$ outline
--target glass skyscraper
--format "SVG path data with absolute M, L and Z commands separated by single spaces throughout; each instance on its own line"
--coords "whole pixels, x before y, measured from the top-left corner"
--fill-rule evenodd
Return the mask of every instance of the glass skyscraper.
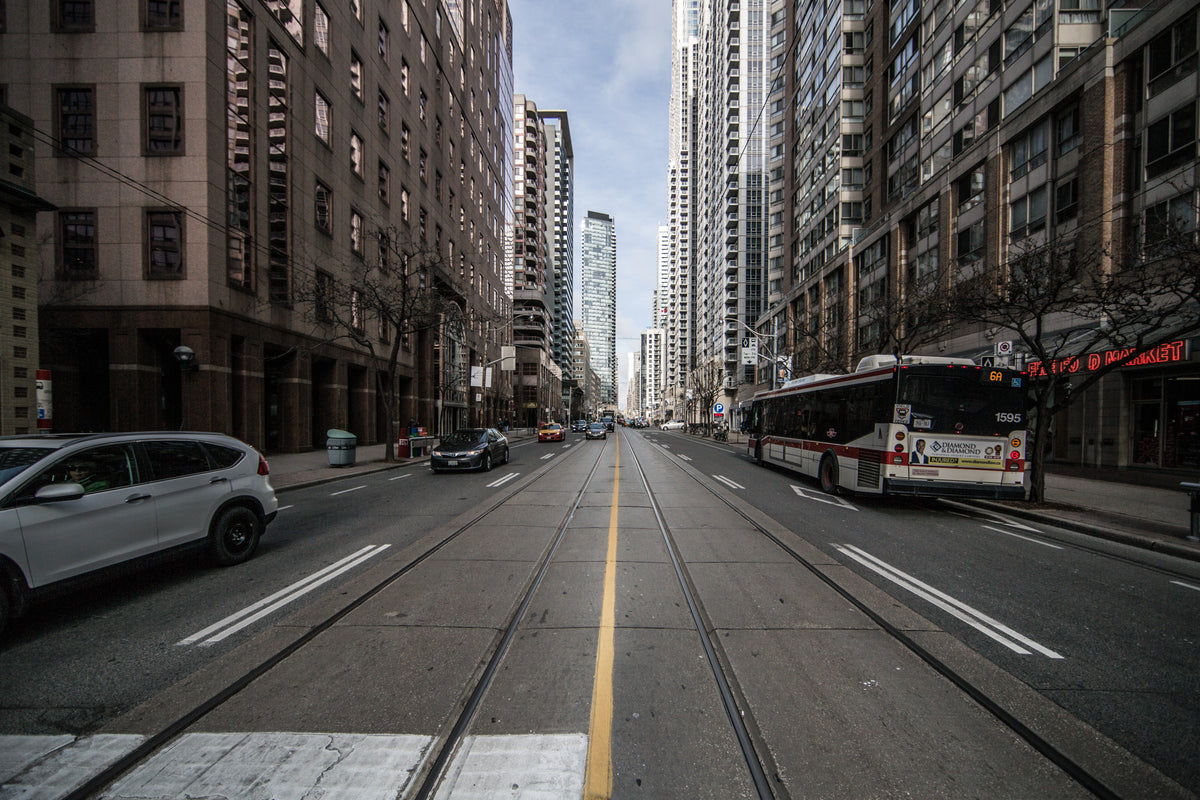
M 583 328 L 591 348 L 592 363 L 600 381 L 600 403 L 606 405 L 616 405 L 618 395 L 618 374 L 616 358 L 616 248 L 615 225 L 613 218 L 601 212 L 589 211 L 582 223 L 581 274 L 581 313 Z

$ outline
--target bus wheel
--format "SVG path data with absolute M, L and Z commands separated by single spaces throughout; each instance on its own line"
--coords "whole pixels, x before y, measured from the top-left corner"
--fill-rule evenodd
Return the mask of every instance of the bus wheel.
M 836 457 L 832 454 L 826 454 L 821 460 L 818 473 L 821 489 L 826 493 L 836 495 L 838 492 L 838 465 Z

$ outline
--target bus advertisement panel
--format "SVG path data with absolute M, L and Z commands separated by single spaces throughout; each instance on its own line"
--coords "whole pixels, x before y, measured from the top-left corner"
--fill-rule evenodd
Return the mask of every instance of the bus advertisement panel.
M 876 356 L 856 373 L 840 376 L 825 375 L 791 381 L 781 389 L 755 395 L 750 416 L 750 455 L 761 463 L 770 463 L 817 478 L 826 492 L 847 489 L 868 493 L 1001 498 L 1022 498 L 1024 489 L 1027 390 L 1024 372 L 978 367 L 968 360 L 905 356 L 900 359 Z

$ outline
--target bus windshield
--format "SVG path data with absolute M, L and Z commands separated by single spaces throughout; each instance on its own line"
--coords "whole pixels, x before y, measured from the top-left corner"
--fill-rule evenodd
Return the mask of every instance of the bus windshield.
M 914 369 L 899 370 L 898 404 L 907 406 L 910 430 L 929 433 L 1004 436 L 1016 428 L 1025 428 L 1027 401 L 1023 375 L 1017 372 L 996 370 L 977 370 L 924 372 Z

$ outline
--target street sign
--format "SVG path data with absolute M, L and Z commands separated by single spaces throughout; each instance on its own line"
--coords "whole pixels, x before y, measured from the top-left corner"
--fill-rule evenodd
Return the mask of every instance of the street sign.
M 714 414 L 722 414 L 724 410 L 724 404 L 719 402 L 714 405 Z
M 752 366 L 758 364 L 758 340 L 751 337 L 743 337 L 741 340 L 741 364 Z

